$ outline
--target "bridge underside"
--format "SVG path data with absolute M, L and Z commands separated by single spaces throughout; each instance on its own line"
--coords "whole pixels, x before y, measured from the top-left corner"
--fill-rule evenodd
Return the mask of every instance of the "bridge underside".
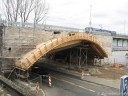
M 36 47 L 37 48 L 31 51 L 25 55 L 19 60 L 16 62 L 16 66 L 24 70 L 28 70 L 36 61 L 42 57 L 44 57 L 44 56 L 49 59 L 56 60 L 62 60 L 69 63 L 70 62 L 76 62 L 80 64 L 86 64 L 88 63 L 87 60 L 90 61 L 94 59 L 95 58 L 102 58 L 107 57 L 107 53 L 101 42 L 95 37 L 89 34 L 77 33 L 77 34 L 66 36 L 68 37 L 55 38 L 46 42 L 44 42 Z
M 87 52 L 87 56 L 90 57 L 95 58 L 93 57 L 103 58 L 103 56 L 99 49 L 93 44 L 91 42 L 85 41 L 77 41 L 73 42 L 69 42 L 60 46 L 55 49 L 50 51 L 48 54 L 54 54 L 55 53 L 56 54 L 62 52 L 62 54 L 65 54 L 63 52 L 68 51 L 66 52 L 70 53 L 70 51 L 75 54 L 75 53 L 79 53 L 76 55 L 79 55 L 83 53 L 81 52 L 80 54 L 80 51 L 86 51 Z
M 56 62 L 64 64 L 69 64 L 78 65 L 76 66 L 80 67 L 88 65 L 93 65 L 94 63 L 94 58 L 103 58 L 103 55 L 93 43 L 86 41 L 77 41 L 73 42 L 69 42 L 60 46 L 55 49 L 51 51 L 47 54 L 46 53 L 45 59 L 47 59 L 49 61 L 53 61 L 53 63 Z

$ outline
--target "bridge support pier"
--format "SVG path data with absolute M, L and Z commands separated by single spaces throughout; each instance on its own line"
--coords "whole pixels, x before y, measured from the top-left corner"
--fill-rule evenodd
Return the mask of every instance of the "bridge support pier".
M 27 71 L 26 71 L 16 68 L 15 72 L 16 78 L 23 80 L 28 81 L 29 74 L 27 69 Z
M 86 65 L 87 68 L 88 63 L 87 65 L 88 57 L 88 48 L 83 47 L 79 47 L 78 50 L 79 50 L 79 54 L 78 57 L 79 55 L 78 64 L 79 69 L 80 68 L 84 65 Z

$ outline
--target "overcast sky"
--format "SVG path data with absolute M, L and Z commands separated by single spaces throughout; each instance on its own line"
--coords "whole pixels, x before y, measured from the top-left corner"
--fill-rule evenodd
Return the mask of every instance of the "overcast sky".
M 103 29 L 109 29 L 107 30 L 117 31 L 117 33 L 126 34 L 128 34 L 128 0 L 46 0 L 47 3 L 49 7 L 48 16 L 47 14 L 46 24 L 61 26 L 64 26 L 77 28 L 84 29 L 84 28 L 89 26 L 90 16 L 90 5 L 92 6 L 91 15 L 92 27 L 101 28 L 101 24 Z M 3 0 L 0 0 L 0 4 L 1 2 Z
M 92 23 L 92 27 L 102 28 L 99 25 L 102 25 L 103 30 L 104 29 L 109 29 L 115 31 L 116 31 L 119 33 L 128 34 L 128 23 L 127 25 L 128 17 L 128 0 L 46 0 L 49 6 L 48 18 L 47 19 L 46 24 L 52 24 L 60 26 L 74 27 L 78 28 L 82 28 L 82 29 L 88 26 L 89 26 L 90 16 L 90 5 L 92 5 L 91 15 L 92 15 L 91 19 Z

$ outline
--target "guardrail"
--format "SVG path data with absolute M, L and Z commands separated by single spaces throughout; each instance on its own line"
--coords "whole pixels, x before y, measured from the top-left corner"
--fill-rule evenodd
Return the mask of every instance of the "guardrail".
M 128 47 L 113 47 L 112 50 L 115 51 L 128 51 Z
M 19 93 L 23 95 L 24 96 L 35 96 L 35 94 L 27 88 L 21 85 L 20 86 L 16 84 L 10 80 L 9 80 L 3 76 L 1 74 L 0 77 L 0 81 L 7 85 L 18 92 Z
M 11 26 L 15 27 L 28 28 L 40 28 L 46 30 L 52 30 L 61 31 L 74 32 L 84 32 L 84 29 L 75 28 L 69 27 L 58 26 L 52 25 L 41 24 L 27 23 L 16 22 L 12 22 L 0 21 L 0 25 L 4 24 L 2 25 L 7 26 Z

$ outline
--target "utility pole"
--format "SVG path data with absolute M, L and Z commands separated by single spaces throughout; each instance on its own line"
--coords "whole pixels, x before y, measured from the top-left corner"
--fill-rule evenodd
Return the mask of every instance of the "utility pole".
M 102 30 L 103 27 L 101 23 L 99 26 L 100 26 L 101 30 Z
M 91 31 L 92 23 L 92 5 L 90 5 L 90 19 L 89 24 L 90 28 L 89 33 L 91 33 L 92 29 Z
M 125 31 L 126 26 L 125 28 L 126 24 L 126 20 L 124 18 L 124 35 L 128 35 L 125 33 L 126 29 Z
M 99 26 L 100 26 L 101 32 L 102 32 L 103 27 L 101 23 Z

